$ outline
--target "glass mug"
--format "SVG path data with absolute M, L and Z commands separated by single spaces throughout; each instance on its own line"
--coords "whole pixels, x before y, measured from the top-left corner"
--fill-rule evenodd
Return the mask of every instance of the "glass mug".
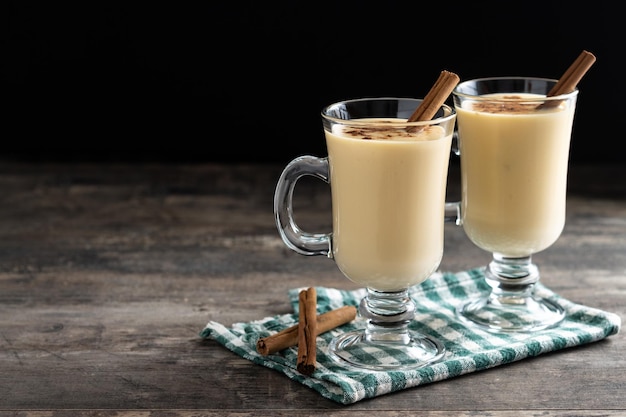
M 365 330 L 346 333 L 332 340 L 329 346 L 329 356 L 345 365 L 371 369 L 414 369 L 440 359 L 445 353 L 444 346 L 436 339 L 409 329 L 409 325 L 414 316 L 415 305 L 408 294 L 408 288 L 426 280 L 438 267 L 443 256 L 445 199 L 448 167 L 456 116 L 454 108 L 444 105 L 431 121 L 407 122 L 408 118 L 421 103 L 421 99 L 399 98 L 366 98 L 335 103 L 323 109 L 321 113 L 328 153 L 324 158 L 307 155 L 292 160 L 284 169 L 277 183 L 274 199 L 275 220 L 281 238 L 288 247 L 299 254 L 329 256 L 348 279 L 366 288 L 367 295 L 360 304 L 359 314 L 368 321 Z M 312 176 L 327 182 L 331 188 L 333 229 L 331 233 L 308 233 L 299 228 L 293 217 L 292 199 L 296 182 L 303 176 Z M 371 352 L 377 349 L 387 352 L 394 349 L 393 360 L 381 364 Z
M 528 332 L 554 326 L 564 318 L 564 311 L 559 305 L 536 294 L 534 288 L 540 278 L 538 269 L 530 256 L 551 246 L 559 238 L 565 223 L 566 189 L 570 140 L 578 90 L 557 96 L 547 97 L 558 80 L 524 77 L 497 77 L 469 80 L 458 84 L 452 94 L 457 115 L 458 145 L 461 167 L 462 199 L 460 203 L 460 221 L 466 234 L 475 245 L 493 254 L 493 259 L 485 270 L 486 281 L 492 289 L 491 293 L 463 304 L 457 310 L 458 316 L 466 322 L 494 332 Z

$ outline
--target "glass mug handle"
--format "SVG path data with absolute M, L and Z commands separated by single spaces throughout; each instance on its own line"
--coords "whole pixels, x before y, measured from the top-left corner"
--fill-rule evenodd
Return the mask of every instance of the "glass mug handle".
M 321 179 L 327 183 L 330 183 L 328 158 L 322 158 L 306 155 L 294 159 L 283 170 L 277 184 L 274 196 L 274 214 L 277 227 L 283 242 L 292 250 L 303 255 L 324 255 L 332 258 L 331 241 L 331 233 L 321 233 L 315 234 L 304 232 L 296 223 L 293 217 L 293 206 L 292 202 L 294 189 L 297 182 L 302 176 L 310 176 Z
M 445 208 L 444 223 L 454 223 L 458 226 L 461 226 L 462 224 L 461 201 L 455 202 L 445 202 Z M 460 156 L 459 141 L 458 135 L 458 131 L 456 127 L 453 134 L 451 151 L 457 156 Z
M 455 202 L 445 202 L 445 208 L 444 223 L 454 223 L 458 226 L 462 226 L 461 207 L 461 201 Z

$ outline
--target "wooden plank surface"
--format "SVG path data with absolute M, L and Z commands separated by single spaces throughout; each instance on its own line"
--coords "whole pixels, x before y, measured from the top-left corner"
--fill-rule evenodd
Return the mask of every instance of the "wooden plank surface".
M 273 192 L 281 167 L 273 165 L 218 165 L 48 164 L 0 162 L 0 415 L 63 416 L 82 409 L 85 415 L 145 415 L 210 416 L 313 415 L 350 416 L 372 411 L 378 416 L 399 416 L 410 410 L 426 417 L 491 415 L 506 416 L 622 416 L 626 414 L 626 341 L 623 332 L 602 341 L 541 356 L 342 407 L 279 373 L 244 360 L 215 342 L 201 340 L 197 334 L 210 319 L 227 325 L 291 311 L 286 293 L 292 287 L 319 285 L 350 289 L 357 288 L 339 273 L 331 259 L 298 255 L 284 247 L 275 228 L 272 210 Z M 582 167 L 571 167 L 566 228 L 555 245 L 534 257 L 542 273 L 542 283 L 570 300 L 626 316 L 626 167 Z M 330 230 L 330 193 L 323 182 L 303 180 L 296 190 L 296 212 L 302 226 L 316 232 Z M 455 271 L 484 265 L 491 257 L 467 241 L 461 228 L 446 224 L 445 254 L 440 269 Z M 452 167 L 448 199 L 453 200 L 459 196 L 458 172 Z

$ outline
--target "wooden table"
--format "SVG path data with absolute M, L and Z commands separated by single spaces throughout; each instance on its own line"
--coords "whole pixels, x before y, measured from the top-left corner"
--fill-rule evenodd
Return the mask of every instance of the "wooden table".
M 355 288 L 326 257 L 304 257 L 288 250 L 279 238 L 274 224 L 272 203 L 274 187 L 282 165 L 165 164 L 61 164 L 8 161 L 0 164 L 0 416 L 23 416 L 74 415 L 77 409 L 90 416 L 303 416 L 307 415 L 360 416 L 364 413 L 382 417 L 415 414 L 428 417 L 459 416 L 626 416 L 626 338 L 623 331 L 602 341 L 344 406 L 333 402 L 277 372 L 242 359 L 214 341 L 200 340 L 198 333 L 210 319 L 226 325 L 291 312 L 286 290 L 301 286 L 321 285 L 349 289 Z M 558 243 L 533 258 L 540 268 L 544 284 L 570 300 L 626 317 L 626 166 L 577 166 L 570 169 L 567 223 Z M 323 231 L 330 230 L 329 190 L 321 181 L 303 179 L 296 189 L 296 208 L 302 227 Z M 448 223 L 441 270 L 456 271 L 484 265 L 491 257 L 470 243 L 461 228 Z M 449 200 L 459 196 L 458 167 L 451 167 Z

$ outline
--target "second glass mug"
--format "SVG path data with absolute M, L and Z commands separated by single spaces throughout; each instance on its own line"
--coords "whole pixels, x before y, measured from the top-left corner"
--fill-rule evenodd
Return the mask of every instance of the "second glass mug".
M 321 114 L 328 152 L 328 157 L 302 156 L 291 161 L 284 169 L 277 183 L 274 199 L 275 221 L 282 239 L 289 248 L 302 255 L 322 255 L 333 259 L 340 270 L 346 277 L 367 289 L 367 295 L 360 303 L 359 314 L 368 321 L 365 330 L 345 333 L 333 339 L 328 346 L 328 355 L 340 364 L 374 370 L 416 369 L 441 359 L 446 350 L 437 339 L 408 328 L 415 315 L 415 305 L 408 292 L 409 288 L 424 281 L 438 268 L 443 255 L 443 239 L 447 174 L 456 117 L 454 108 L 443 105 L 431 121 L 406 122 L 422 100 L 405 98 L 366 98 L 335 103 L 323 109 Z M 295 184 L 302 176 L 312 176 L 329 183 L 331 190 L 333 229 L 331 233 L 309 233 L 302 230 L 294 221 L 292 201 Z
M 549 92 L 557 85 L 557 80 L 528 77 L 492 77 L 465 81 L 457 85 L 452 94 L 457 115 L 458 148 L 461 164 L 462 197 L 459 206 L 459 221 L 470 240 L 480 248 L 493 254 L 493 259 L 485 269 L 486 282 L 491 288 L 490 293 L 460 305 L 456 314 L 465 322 L 491 332 L 528 332 L 548 328 L 558 324 L 566 317 L 563 308 L 551 300 L 541 297 L 535 290 L 540 278 L 539 270 L 532 260 L 532 255 L 549 247 L 559 238 L 565 223 L 566 189 L 570 140 L 578 90 L 552 97 Z

